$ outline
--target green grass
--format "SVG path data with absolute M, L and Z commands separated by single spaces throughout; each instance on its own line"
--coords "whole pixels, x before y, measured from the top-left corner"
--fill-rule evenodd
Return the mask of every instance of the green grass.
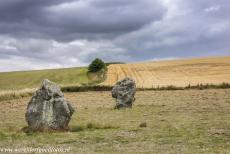
M 81 67 L 77 68 L 73 68 L 57 69 L 44 70 L 30 71 L 8 72 L 0 73 L 0 90 L 13 90 L 29 88 L 35 88 L 40 86 L 42 80 L 46 78 L 61 85 L 79 85 L 90 82 L 87 76 L 87 68 Z

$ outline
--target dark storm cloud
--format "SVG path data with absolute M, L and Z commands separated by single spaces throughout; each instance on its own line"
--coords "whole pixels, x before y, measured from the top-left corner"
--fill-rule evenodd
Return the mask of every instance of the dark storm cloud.
M 18 23 L 16 22 L 30 19 L 31 20 L 35 18 L 33 17 L 37 17 L 41 15 L 37 14 L 40 12 L 42 7 L 47 6 L 58 4 L 60 1 L 50 0 L 49 1 L 45 0 L 34 1 L 28 0 L 9 0 L 7 1 L 0 1 L 0 12 L 1 22 L 13 22 Z
M 229 45 L 230 35 L 230 2 L 227 0 L 139 0 L 8 0 L 6 1 L 0 1 L 0 71 L 4 71 L 28 69 L 35 69 L 87 65 L 93 58 L 98 57 L 102 58 L 106 61 L 125 61 L 125 62 L 146 60 L 151 59 L 162 59 L 200 56 L 223 55 L 230 55 L 230 49 Z
M 117 0 L 119 1 L 111 0 L 77 0 L 73 1 L 49 0 L 12 0 L 8 1 L 0 1 L 0 31 L 4 34 L 31 37 L 44 37 L 57 40 L 68 40 L 79 38 L 87 38 L 91 39 L 96 37 L 96 38 L 114 36 L 113 34 L 118 34 L 136 30 L 147 24 L 151 23 L 153 21 L 161 19 L 166 10 L 162 6 L 158 1 L 153 2 L 146 0 L 138 0 L 134 1 L 130 0 L 125 1 Z M 108 36 L 103 33 L 110 33 Z

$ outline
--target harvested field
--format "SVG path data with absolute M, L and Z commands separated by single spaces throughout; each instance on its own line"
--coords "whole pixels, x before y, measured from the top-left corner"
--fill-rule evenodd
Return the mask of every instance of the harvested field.
M 136 101 L 132 109 L 120 110 L 113 110 L 116 101 L 111 98 L 111 92 L 91 92 L 65 93 L 66 98 L 71 102 L 76 109 L 75 113 L 70 124 L 71 131 L 66 133 L 40 133 L 26 134 L 20 130 L 26 125 L 24 115 L 26 107 L 29 97 L 7 101 L 0 101 L 0 147 L 8 148 L 43 147 L 71 147 L 70 153 L 138 153 L 160 153 L 164 154 L 168 153 L 172 154 L 183 153 L 189 154 L 218 153 L 230 153 L 230 89 L 210 89 L 208 90 L 189 90 L 167 91 L 138 91 L 136 95 Z M 146 122 L 147 127 L 138 127 L 142 122 Z
M 137 87 L 142 88 L 149 88 L 161 86 L 167 86 L 171 85 L 180 87 L 184 87 L 189 85 L 206 84 L 220 84 L 224 82 L 230 83 L 230 57 L 216 57 L 214 58 L 187 59 L 181 60 L 162 61 L 156 62 L 149 62 L 126 64 L 115 64 L 109 65 L 107 75 L 107 79 L 101 84 L 112 86 L 119 80 L 123 79 L 125 77 L 130 77 L 134 79 L 137 83 Z

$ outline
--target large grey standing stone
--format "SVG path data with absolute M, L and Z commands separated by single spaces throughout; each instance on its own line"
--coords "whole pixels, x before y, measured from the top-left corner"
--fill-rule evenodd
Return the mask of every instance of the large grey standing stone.
M 116 98 L 116 104 L 115 109 L 126 108 L 131 108 L 134 101 L 135 101 L 135 96 L 134 98 L 136 91 L 136 85 L 134 80 L 130 78 L 126 78 L 122 80 L 117 82 L 115 86 L 113 87 L 112 92 L 112 97 L 115 98 Z
M 56 131 L 60 131 L 67 130 L 68 128 L 68 124 L 74 111 L 73 107 L 66 101 L 63 94 L 58 85 L 52 82 L 47 79 L 44 79 L 42 83 L 41 88 L 37 90 L 35 94 L 32 98 L 28 104 L 25 116 L 26 116 L 26 120 L 29 126 L 29 130 L 38 131 L 49 131 L 51 130 Z

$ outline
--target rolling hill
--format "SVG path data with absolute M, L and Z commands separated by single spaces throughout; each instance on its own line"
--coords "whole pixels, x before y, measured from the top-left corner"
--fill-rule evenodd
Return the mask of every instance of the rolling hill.
M 81 67 L 77 68 L 76 66 L 76 68 L 72 68 L 54 69 L 44 70 L 28 71 L 8 72 L 0 73 L 0 91 L 9 90 L 25 89 L 30 88 L 34 88 L 38 87 L 41 83 L 42 80 L 46 78 L 59 84 L 67 86 L 68 85 L 79 85 L 84 83 L 88 83 L 90 82 L 87 76 L 87 68 Z
M 107 86 L 113 86 L 117 81 L 122 79 L 125 77 L 130 77 L 134 79 L 137 83 L 137 87 L 142 88 L 150 88 L 160 86 L 166 86 L 170 85 L 179 86 L 195 85 L 199 83 L 206 84 L 206 83 L 217 84 L 224 83 L 222 82 L 230 83 L 230 56 L 228 57 L 200 58 L 192 59 L 172 60 L 168 61 L 148 62 L 136 63 L 124 64 L 120 63 L 116 64 L 109 64 L 107 74 L 107 79 L 101 84 Z M 28 71 L 8 72 L 4 72 L 0 73 L 0 91 L 16 90 L 21 89 L 27 89 L 34 88 L 38 87 L 43 79 L 47 78 L 57 83 L 62 86 L 72 86 L 88 84 L 93 82 L 87 75 L 87 67 L 76 67 L 74 68 L 53 69 L 45 70 Z
M 228 56 L 226 57 L 199 58 L 194 59 L 172 60 L 167 61 L 149 62 L 136 63 L 126 64 L 113 64 L 108 66 L 107 79 L 101 84 L 110 86 L 114 85 L 117 81 L 122 79 L 125 77 L 130 77 L 134 79 L 137 83 L 137 87 L 142 88 L 150 88 L 160 86 L 167 86 L 172 85 L 182 87 L 190 85 L 196 85 L 201 83 L 204 84 L 219 84 L 225 82 L 230 84 L 230 57 Z

